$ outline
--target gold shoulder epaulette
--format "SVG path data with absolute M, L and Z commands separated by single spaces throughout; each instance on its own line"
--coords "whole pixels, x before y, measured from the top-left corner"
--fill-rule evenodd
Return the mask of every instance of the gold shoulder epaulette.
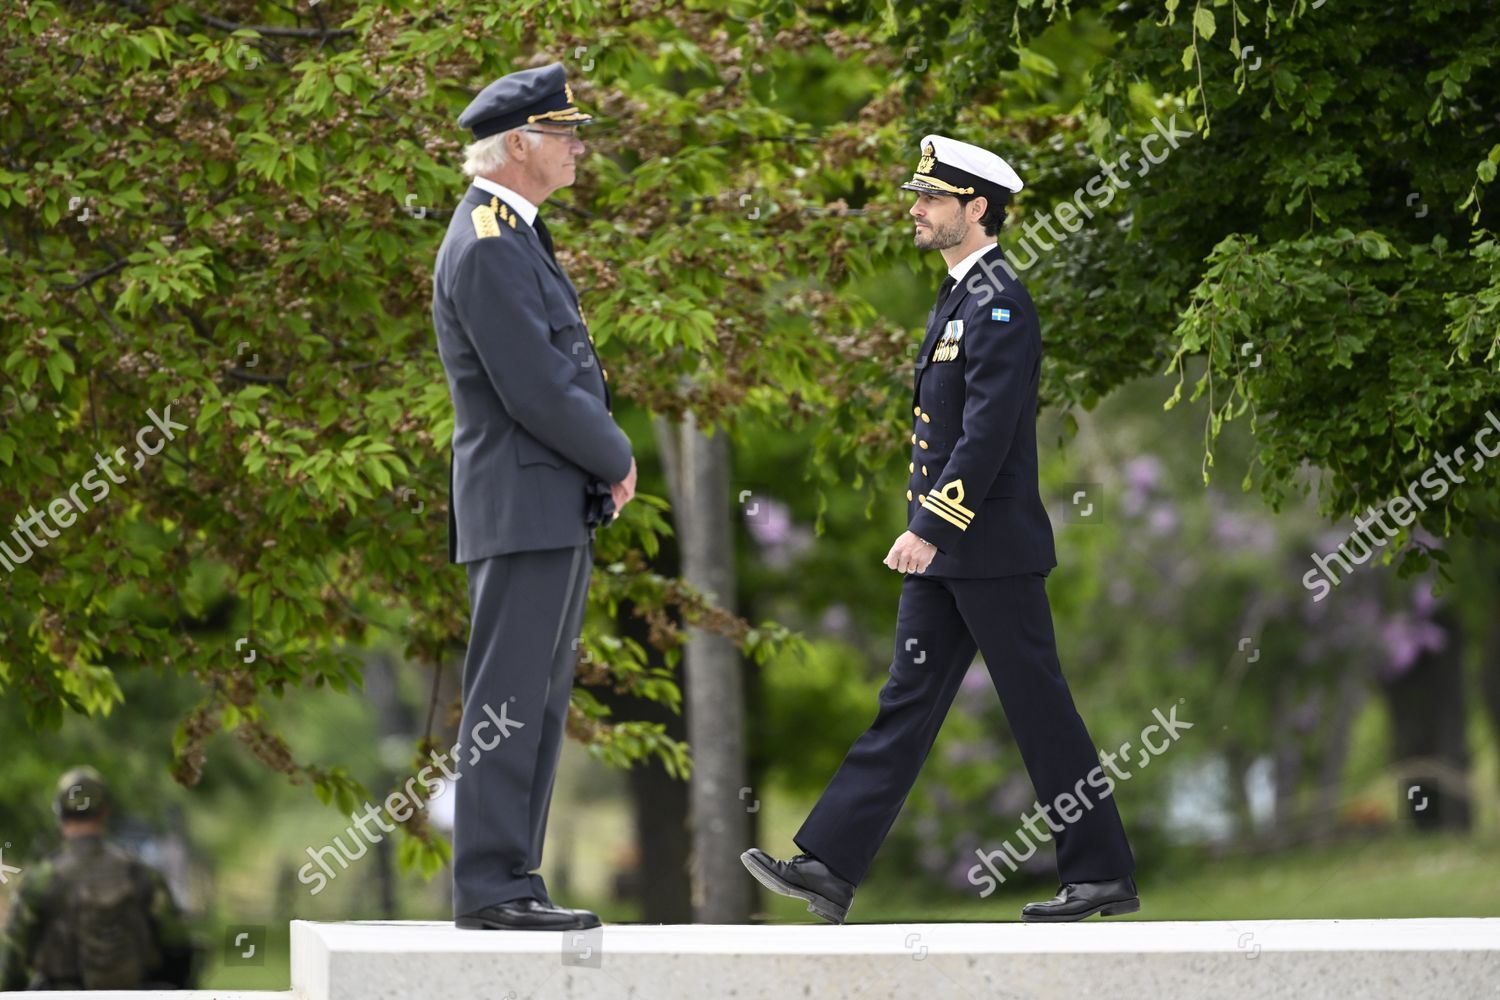
M 502 235 L 494 210 L 488 205 L 478 205 L 471 211 L 471 218 L 474 226 L 476 238 L 496 237 Z

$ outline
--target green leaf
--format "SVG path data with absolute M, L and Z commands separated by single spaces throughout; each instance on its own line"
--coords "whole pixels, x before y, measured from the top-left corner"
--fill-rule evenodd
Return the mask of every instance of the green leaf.
M 1193 25 L 1196 32 L 1207 41 L 1212 39 L 1216 29 L 1215 17 L 1211 9 L 1201 5 L 1195 8 L 1193 16 Z

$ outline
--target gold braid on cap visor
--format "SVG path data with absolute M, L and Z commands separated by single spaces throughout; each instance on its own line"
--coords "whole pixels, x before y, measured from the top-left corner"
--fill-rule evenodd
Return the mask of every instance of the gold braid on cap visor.
M 933 176 L 917 173 L 913 175 L 911 183 L 925 184 L 942 191 L 953 194 L 961 194 L 965 195 L 975 193 L 975 188 L 971 186 L 961 188 Z
M 571 122 L 592 120 L 590 116 L 574 107 L 527 116 L 527 124 L 543 121 Z
M 569 106 L 565 108 L 528 116 L 526 123 L 530 124 L 540 121 L 555 121 L 566 122 L 592 120 L 590 116 L 573 106 L 573 97 L 570 84 L 565 84 L 565 100 Z

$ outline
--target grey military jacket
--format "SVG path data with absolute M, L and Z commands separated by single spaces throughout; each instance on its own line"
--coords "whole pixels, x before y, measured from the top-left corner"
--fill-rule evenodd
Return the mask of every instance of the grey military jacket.
M 456 209 L 436 259 L 433 282 L 433 321 L 454 408 L 449 505 L 449 557 L 452 562 L 465 563 L 512 552 L 582 545 L 591 535 L 585 519 L 587 489 L 591 479 L 615 484 L 627 476 L 632 458 L 630 443 L 612 418 L 604 373 L 580 314 L 577 292 L 536 233 L 504 200 L 472 186 Z

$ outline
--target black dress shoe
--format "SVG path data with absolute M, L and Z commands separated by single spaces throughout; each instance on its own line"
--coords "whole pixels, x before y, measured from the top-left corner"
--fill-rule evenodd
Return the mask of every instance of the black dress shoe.
M 787 861 L 780 861 L 757 849 L 751 849 L 741 854 L 742 861 L 753 876 L 767 888 L 779 894 L 804 900 L 808 903 L 808 910 L 835 924 L 843 923 L 852 900 L 854 885 L 832 873 L 822 862 L 810 855 L 800 854 Z
M 1120 879 L 1092 882 L 1070 883 L 1060 886 L 1058 894 L 1051 901 L 1026 904 L 1021 911 L 1022 922 L 1067 922 L 1081 920 L 1098 913 L 1102 916 L 1112 916 L 1137 912 L 1141 907 L 1134 880 L 1128 876 Z
M 559 931 L 587 929 L 600 926 L 600 920 L 594 913 L 584 910 L 565 909 L 530 898 L 521 898 L 487 906 L 456 918 L 455 925 L 460 929 L 503 930 L 532 930 Z

